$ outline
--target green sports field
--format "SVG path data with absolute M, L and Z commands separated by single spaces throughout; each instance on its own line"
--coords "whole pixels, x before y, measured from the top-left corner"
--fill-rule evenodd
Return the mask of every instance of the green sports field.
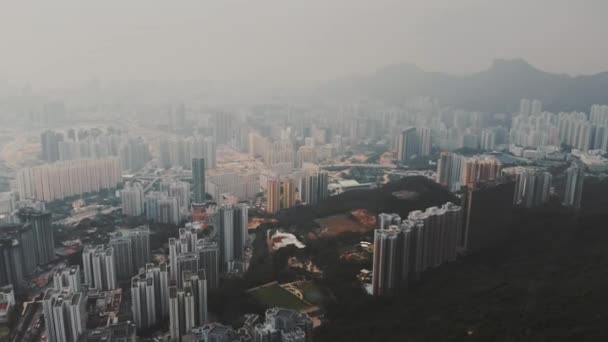
M 252 291 L 251 294 L 255 298 L 263 305 L 269 307 L 279 307 L 297 310 L 302 310 L 308 307 L 309 305 L 278 285 L 270 285 L 272 286 L 263 287 Z

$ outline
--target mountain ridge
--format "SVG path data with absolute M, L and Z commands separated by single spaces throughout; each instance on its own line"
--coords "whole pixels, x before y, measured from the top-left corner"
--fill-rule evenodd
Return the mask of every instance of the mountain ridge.
M 581 111 L 588 112 L 593 104 L 608 104 L 608 71 L 590 75 L 573 76 L 542 71 L 522 59 L 495 59 L 488 69 L 465 75 L 455 75 L 442 72 L 428 72 L 415 65 L 407 63 L 388 65 L 368 75 L 345 81 L 337 82 L 330 85 L 330 91 L 345 96 L 376 99 L 391 104 L 400 104 L 407 98 L 428 97 L 438 99 L 442 105 L 452 106 L 463 109 L 492 113 L 512 113 L 517 111 L 521 98 L 538 99 L 542 101 L 545 109 L 556 112 L 565 111 Z

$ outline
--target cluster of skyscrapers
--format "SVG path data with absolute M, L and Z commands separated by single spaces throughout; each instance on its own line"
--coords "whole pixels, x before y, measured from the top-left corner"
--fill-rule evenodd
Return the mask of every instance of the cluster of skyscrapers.
M 14 225 L 7 225 L 0 227 L 0 258 L 2 259 L 0 263 L 0 286 L 11 284 L 16 288 L 21 287 L 25 276 L 31 274 L 35 269 L 37 264 L 35 254 L 36 254 L 34 241 L 33 231 L 22 226 L 16 224 Z
M 0 192 L 0 224 L 11 223 L 16 223 L 18 220 L 15 214 L 15 212 L 18 206 L 18 195 L 16 191 L 10 191 L 6 192 Z
M 131 229 L 119 231 L 116 236 L 110 237 L 109 246 L 113 248 L 116 266 L 116 275 L 118 280 L 124 280 L 129 279 L 150 261 L 150 231 L 148 226 L 142 226 Z
M 126 182 L 123 188 L 120 192 L 122 212 L 124 216 L 141 216 L 144 212 L 144 190 L 140 183 L 136 183 Z
M 206 190 L 216 201 L 221 202 L 222 197 L 226 194 L 233 196 L 241 200 L 254 200 L 256 196 L 260 191 L 260 173 L 256 171 L 251 171 L 247 172 L 231 172 L 217 173 L 206 177 Z
M 513 201 L 514 205 L 520 206 L 528 208 L 540 206 L 548 201 L 552 184 L 552 174 L 539 168 L 531 167 L 514 167 L 503 170 L 504 175 L 515 178 L 516 182 L 516 186 Z
M 80 292 L 82 288 L 81 282 L 80 267 L 77 265 L 73 266 L 67 267 L 62 267 L 58 268 L 53 276 L 53 285 L 54 289 L 58 291 L 67 290 L 73 292 Z
M 51 219 L 51 213 L 47 211 L 42 211 L 29 207 L 19 209 L 18 214 L 17 214 L 25 228 L 33 231 L 35 253 L 36 257 L 35 259 L 38 265 L 43 265 L 55 258 L 55 244 Z
M 197 237 L 197 230 L 192 227 L 179 229 L 179 239 L 169 238 L 169 260 L 170 264 L 169 281 L 169 314 L 170 322 L 169 331 L 173 340 L 178 341 L 186 333 L 195 326 L 201 325 L 207 322 L 207 279 L 205 266 L 210 264 L 209 260 L 199 260 L 211 256 L 199 250 L 199 241 Z M 218 269 L 209 269 L 211 273 Z
M 182 273 L 182 284 L 180 287 L 173 284 L 169 286 L 169 330 L 172 341 L 182 341 L 182 337 L 190 332 L 194 327 L 203 325 L 208 322 L 207 303 L 207 288 L 204 269 L 196 272 L 187 271 Z
M 605 126 L 608 125 L 608 105 L 594 105 L 591 107 L 590 116 L 590 121 L 596 124 Z
M 431 129 L 426 127 L 408 127 L 403 130 L 398 137 L 397 148 L 397 157 L 398 161 L 404 163 L 416 156 L 422 157 L 430 155 L 431 151 L 432 141 Z
M 181 221 L 182 215 L 180 210 L 179 201 L 177 197 L 170 196 L 165 193 L 157 191 L 152 191 L 145 195 L 144 201 L 146 218 L 149 222 L 178 225 Z
M 190 207 L 191 199 L 191 185 L 187 182 L 171 179 L 165 179 L 160 181 L 160 191 L 167 194 L 168 196 L 177 198 L 179 208 L 181 213 L 185 213 L 189 211 Z
M 289 127 L 280 129 L 280 132 L 273 134 L 269 137 L 263 135 L 257 132 L 250 132 L 248 142 L 248 151 L 250 156 L 262 159 L 266 165 L 271 167 L 277 164 L 288 163 L 296 168 L 300 168 L 307 163 L 316 163 L 331 160 L 342 147 L 341 137 L 338 137 L 329 144 L 325 131 L 316 128 L 320 132 L 310 132 L 315 136 L 308 136 L 298 143 L 293 137 L 294 131 Z
M 297 168 L 301 168 L 308 163 L 309 164 L 316 164 L 325 161 L 330 161 L 342 148 L 342 140 L 340 136 L 336 136 L 332 143 L 320 145 L 315 144 L 315 139 L 312 137 L 306 137 L 304 145 L 299 147 L 296 152 L 296 157 L 294 166 Z
M 301 172 L 295 172 L 286 177 L 274 177 L 267 180 L 266 189 L 266 196 L 267 200 L 266 211 L 270 213 L 275 213 L 282 209 L 286 209 L 295 206 L 298 201 L 310 205 L 316 205 L 321 201 L 329 198 L 328 181 L 328 172 L 321 170 L 304 170 Z
M 424 212 L 420 211 L 410 212 L 407 219 L 402 219 L 398 214 L 379 214 L 379 228 L 374 231 L 374 244 L 372 290 L 374 295 L 394 294 L 400 289 L 406 287 L 410 282 L 418 280 L 422 272 L 431 267 L 436 267 L 446 262 L 453 261 L 457 258 L 458 248 L 462 246 L 462 224 L 463 220 L 461 207 L 448 202 L 440 208 L 436 207 L 427 208 Z
M 290 139 L 291 132 L 283 133 L 280 139 L 271 139 L 255 132 L 251 132 L 249 135 L 249 154 L 253 157 L 261 157 L 264 162 L 268 165 L 272 165 L 280 163 L 294 163 L 295 159 L 295 147 L 293 143 Z
M 136 328 L 140 332 L 161 322 L 169 317 L 169 277 L 167 265 L 164 262 L 159 265 L 149 264 L 145 265 L 145 270 L 131 279 L 131 295 L 132 313 Z
M 49 130 L 42 132 L 40 137 L 41 143 L 41 156 L 42 160 L 49 162 L 54 162 L 60 160 L 59 153 L 59 142 L 63 141 L 64 137 L 63 134 L 54 131 Z
M 462 177 L 461 178 L 461 185 L 469 187 L 474 186 L 476 183 L 496 179 L 500 177 L 502 166 L 501 162 L 492 156 L 477 156 L 466 159 L 461 170 Z
M 189 224 L 184 228 L 179 229 L 179 237 L 169 239 L 169 264 L 154 265 L 149 263 L 143 271 L 131 279 L 132 310 L 137 329 L 141 331 L 158 323 L 164 319 L 169 318 L 170 325 L 169 330 L 171 339 L 178 341 L 195 327 L 204 325 L 208 321 L 207 306 L 207 290 L 217 288 L 219 284 L 219 271 L 230 271 L 229 266 L 235 261 L 242 260 L 248 241 L 248 208 L 245 204 L 236 206 L 220 206 L 215 213 L 215 237 L 219 241 L 214 241 L 212 237 L 205 239 L 198 239 L 198 230 L 196 224 Z M 129 244 L 121 238 L 112 240 L 110 244 Z
M 192 159 L 204 159 L 206 168 L 211 169 L 216 168 L 216 143 L 213 138 L 196 135 L 196 136 L 185 138 L 178 138 L 162 139 L 160 142 L 160 161 L 162 166 L 166 168 L 175 167 L 180 167 L 189 171 L 193 166 Z
M 437 172 L 436 179 L 438 183 L 446 187 L 451 191 L 456 192 L 460 190 L 462 186 L 472 187 L 477 183 L 500 178 L 502 165 L 501 162 L 492 156 L 483 156 L 467 157 L 451 152 L 442 152 L 437 163 Z
M 173 224 L 177 225 L 190 211 L 191 203 L 202 204 L 206 202 L 206 184 L 207 180 L 206 173 L 206 160 L 198 157 L 192 160 L 192 189 L 189 183 L 173 179 L 166 178 L 161 180 L 160 185 L 160 191 L 152 191 L 144 195 L 144 189 L 140 184 L 127 182 L 121 193 L 122 206 L 123 214 L 127 216 L 140 216 L 145 212 L 147 219 L 152 222 Z M 230 184 L 233 188 L 236 184 Z M 218 190 L 214 186 L 212 190 Z
M 142 169 L 152 157 L 149 149 L 149 145 L 140 137 L 136 138 L 130 138 L 121 144 L 118 151 L 118 155 L 120 158 L 122 170 L 134 173 Z
M 204 269 L 207 281 L 207 285 L 209 289 L 217 289 L 219 286 L 219 275 L 222 268 L 222 263 L 221 259 L 220 246 L 217 241 L 214 241 L 210 239 L 198 239 L 196 247 L 196 252 L 198 255 L 199 271 Z
M 29 199 L 20 199 L 17 191 L 12 191 L 4 192 L 0 193 L 0 224 L 8 224 L 21 222 L 18 214 L 21 209 L 29 208 L 34 211 L 42 212 L 46 211 L 46 202 Z
M 141 331 L 169 318 L 169 330 L 172 341 L 181 341 L 181 337 L 187 333 L 196 326 L 200 326 L 208 322 L 207 305 L 207 292 L 208 282 L 206 272 L 212 277 L 210 286 L 213 288 L 217 286 L 219 266 L 219 249 L 217 245 L 205 240 L 197 238 L 197 229 L 191 226 L 179 229 L 179 238 L 169 238 L 169 265 L 162 263 L 160 265 L 148 264 L 143 271 L 131 280 L 132 311 L 137 329 Z
M 218 231 L 221 243 L 220 250 L 221 260 L 223 269 L 228 270 L 228 265 L 233 261 L 242 261 L 245 253 L 245 249 L 248 245 L 248 206 L 244 204 L 240 204 L 235 206 L 231 205 L 225 205 L 220 207 L 217 211 L 217 217 L 215 221 Z
M 53 276 L 53 287 L 46 290 L 42 300 L 42 309 L 45 321 L 47 335 L 49 342 L 79 342 L 86 330 L 88 316 L 87 307 L 87 288 L 83 287 L 81 283 L 80 272 L 79 266 L 72 266 L 58 269 Z
M 33 274 L 38 265 L 44 265 L 54 259 L 55 253 L 55 246 L 51 221 L 51 213 L 30 208 L 23 208 L 18 211 L 18 216 L 21 222 L 7 225 L 0 227 L 0 286 L 11 284 L 16 288 L 20 287 L 25 277 Z
M 439 115 L 441 119 L 438 123 L 432 122 L 433 132 L 436 133 L 436 142 L 440 149 L 447 151 L 458 149 L 464 149 L 492 151 L 502 144 L 506 144 L 508 137 L 508 131 L 505 127 L 499 126 L 482 127 L 484 123 L 482 114 L 478 112 L 470 112 L 459 110 L 441 110 Z
M 179 228 L 179 238 L 169 238 L 169 245 L 170 278 L 170 279 L 180 285 L 183 283 L 183 277 L 182 273 L 186 271 L 195 272 L 199 269 L 198 260 L 198 255 L 196 252 L 197 241 L 198 241 L 196 228 Z
M 566 180 L 564 194 L 562 202 L 564 206 L 573 208 L 573 209 L 577 210 L 581 208 L 582 194 L 584 184 L 584 180 L 585 176 L 584 169 L 580 166 L 575 164 L 570 167 L 566 170 Z
M 265 311 L 264 321 L 262 321 L 258 315 L 252 314 L 245 315 L 246 319 L 242 327 L 237 329 L 217 323 L 213 323 L 194 328 L 188 336 L 193 341 L 202 341 L 206 342 L 225 341 L 241 341 L 246 342 L 269 341 L 294 342 L 313 342 L 313 336 L 312 332 L 313 326 L 312 320 L 307 314 L 293 310 L 274 307 Z
M 110 341 L 123 341 L 136 342 L 135 325 L 131 321 L 115 323 L 116 317 L 111 316 L 104 322 L 102 326 L 91 330 L 87 330 L 88 323 L 95 323 L 94 308 L 103 307 L 111 303 L 106 302 L 109 298 L 116 299 L 116 294 L 120 300 L 121 290 L 111 291 L 112 297 L 105 297 L 100 301 L 99 295 L 103 290 L 91 288 L 86 284 L 81 283 L 80 267 L 76 265 L 67 267 L 63 266 L 57 269 L 53 275 L 53 286 L 45 291 L 41 301 L 47 339 L 50 342 Z
M 213 128 L 213 134 L 219 144 L 226 144 L 230 143 L 235 137 L 236 117 L 232 113 L 228 113 L 219 111 L 214 113 L 211 119 Z
M 465 186 L 474 190 L 477 184 L 499 180 L 514 180 L 515 186 L 512 201 L 514 205 L 528 208 L 540 206 L 548 201 L 552 193 L 561 193 L 562 205 L 576 209 L 580 209 L 583 186 L 585 174 L 583 165 L 575 160 L 565 173 L 565 183 L 563 189 L 553 189 L 553 174 L 539 167 L 514 167 L 503 169 L 501 163 L 491 156 L 480 156 L 469 158 L 450 152 L 442 152 L 438 160 L 436 181 L 455 193 L 459 191 Z M 606 151 L 608 140 L 608 106 L 593 105 L 589 116 L 584 113 L 563 113 L 555 114 L 543 111 L 541 101 L 522 99 L 519 112 L 513 119 L 509 139 L 511 144 L 510 149 L 515 155 L 531 158 L 537 158 L 541 155 L 547 156 L 547 160 L 551 160 L 548 154 L 558 151 L 561 145 L 566 145 L 583 151 L 596 150 Z M 555 156 L 556 160 L 565 161 L 564 157 Z M 587 156 L 581 155 L 581 161 Z M 531 148 L 535 150 L 525 150 Z
M 189 183 L 172 179 L 163 179 L 160 183 L 160 191 L 152 191 L 144 195 L 144 189 L 138 184 L 133 185 L 127 184 L 121 194 L 122 200 L 123 214 L 130 216 L 139 216 L 145 212 L 146 218 L 152 222 L 178 225 L 183 218 L 187 216 L 190 210 L 191 203 L 203 204 L 206 200 L 205 195 L 205 163 L 204 159 L 195 159 L 192 161 L 193 169 L 193 197 L 191 200 L 191 187 Z
M 135 172 L 141 169 L 151 158 L 148 144 L 140 137 L 135 138 L 128 135 L 113 131 L 103 133 L 97 129 L 89 130 L 81 130 L 77 133 L 72 129 L 67 131 L 67 137 L 64 138 L 64 134 L 49 130 L 46 131 L 41 134 L 42 159 L 48 162 L 87 159 L 104 159 L 110 157 L 119 157 L 124 171 L 128 171 Z
M 552 146 L 558 148 L 564 144 L 583 151 L 596 150 L 608 151 L 608 106 L 593 105 L 589 114 L 581 112 L 573 112 L 569 113 L 563 112 L 557 114 L 542 111 L 542 103 L 537 100 L 531 101 L 523 99 L 521 103 L 519 114 L 513 117 L 510 135 L 511 144 L 527 148 L 541 149 Z
M 97 191 L 116 188 L 122 181 L 120 162 L 116 157 L 96 160 L 78 160 L 59 162 L 21 169 L 16 175 L 20 199 L 31 199 L 50 202 Z
M 480 113 L 443 109 L 427 99 L 401 111 L 388 110 L 370 115 L 353 108 L 341 108 L 338 116 L 316 121 L 309 117 L 289 117 L 291 126 L 257 123 L 250 127 L 236 129 L 232 115 L 218 114 L 211 118 L 214 138 L 197 135 L 186 138 L 160 138 L 158 158 L 162 167 L 192 170 L 192 184 L 171 179 L 161 179 L 159 190 L 145 194 L 141 183 L 127 183 L 121 193 L 123 215 L 129 216 L 146 215 L 148 221 L 178 225 L 192 207 L 210 209 L 213 233 L 203 240 L 197 237 L 200 227 L 194 222 L 179 230 L 179 236 L 168 240 L 169 261 L 150 264 L 149 228 L 140 227 L 113 235 L 107 245 L 85 246 L 82 257 L 84 284 L 80 280 L 80 267 L 59 269 L 54 275 L 54 288 L 46 292 L 43 301 L 45 317 L 50 322 L 49 341 L 76 341 L 83 334 L 86 316 L 87 289 L 114 290 L 119 282 L 130 279 L 134 327 L 140 332 L 168 320 L 171 340 L 181 340 L 190 337 L 203 341 L 312 341 L 312 323 L 309 316 L 295 311 L 275 308 L 267 311 L 264 323 L 254 315 L 248 316 L 244 327 L 237 330 L 218 324 L 208 324 L 207 290 L 219 287 L 220 274 L 245 269 L 248 258 L 248 205 L 223 205 L 222 198 L 230 195 L 242 200 L 253 200 L 263 187 L 267 200 L 266 211 L 274 213 L 301 203 L 316 205 L 328 197 L 328 173 L 310 166 L 333 158 L 345 143 L 353 145 L 374 137 L 395 148 L 399 163 L 430 155 L 433 143 L 445 150 L 460 148 L 493 150 L 510 140 L 512 144 L 530 147 L 565 144 L 583 150 L 606 149 L 608 144 L 608 106 L 593 106 L 589 117 L 583 113 L 543 113 L 541 101 L 522 100 L 519 113 L 514 119 L 510 134 L 501 127 L 483 127 Z M 469 157 L 442 151 L 437 164 L 437 182 L 462 196 L 461 206 L 450 203 L 412 212 L 404 219 L 395 214 L 379 214 L 379 227 L 374 233 L 372 289 L 375 295 L 393 294 L 419 278 L 425 270 L 455 260 L 459 251 L 485 248 L 505 235 L 507 219 L 499 215 L 486 219 L 483 212 L 493 213 L 512 205 L 535 207 L 547 202 L 551 193 L 553 177 L 550 173 L 538 168 L 504 168 L 492 154 Z M 69 131 L 67 139 L 60 133 L 46 131 L 41 137 L 44 160 L 54 163 L 21 170 L 17 176 L 21 198 L 49 201 L 115 187 L 121 182 L 121 170 L 138 171 L 151 159 L 148 143 L 122 134 Z M 0 284 L 19 283 L 37 267 L 53 259 L 54 245 L 49 214 L 23 211 L 24 223 L 0 229 Z M 257 166 L 246 171 L 207 172 L 216 167 L 216 142 L 223 144 L 229 143 L 249 152 L 250 157 L 261 159 L 269 170 L 258 170 Z M 574 163 L 566 172 L 566 184 L 562 201 L 564 205 L 579 209 L 584 178 L 584 169 Z M 184 107 L 171 116 L 170 130 L 177 131 L 187 129 Z M 0 213 L 15 210 L 15 200 L 1 202 Z M 221 205 L 207 208 L 207 192 Z M 112 330 L 99 330 L 99 336 L 112 336 Z
M 101 290 L 113 290 L 117 288 L 116 259 L 113 246 L 97 245 L 96 246 L 88 245 L 84 247 L 82 255 L 85 284 L 90 288 Z
M 436 181 L 453 192 L 459 192 L 464 187 L 474 189 L 477 184 L 496 181 L 506 178 L 513 179 L 516 183 L 512 204 L 528 208 L 540 206 L 549 200 L 552 188 L 553 175 L 549 172 L 537 167 L 512 167 L 503 169 L 501 162 L 491 156 L 480 156 L 468 158 L 451 152 L 442 152 L 438 160 L 437 167 Z M 562 203 L 566 206 L 576 209 L 580 208 L 581 199 L 584 180 L 584 168 L 575 163 L 566 172 L 566 181 Z
M 88 315 L 86 309 L 87 297 L 85 292 L 74 292 L 70 290 L 64 290 L 48 289 L 45 293 L 42 302 L 43 311 L 48 339 L 49 342 L 78 342 L 81 337 L 86 330 L 86 324 Z

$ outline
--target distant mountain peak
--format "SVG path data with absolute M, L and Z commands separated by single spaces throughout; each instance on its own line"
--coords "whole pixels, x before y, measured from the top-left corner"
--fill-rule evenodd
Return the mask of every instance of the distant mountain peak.
M 426 71 L 413 64 L 406 63 L 389 65 L 365 76 L 337 85 L 336 92 L 349 98 L 355 97 L 376 99 L 391 104 L 403 104 L 404 100 L 422 97 L 437 99 L 441 104 L 461 109 L 492 113 L 512 113 L 517 112 L 521 98 L 540 99 L 543 103 L 543 107 L 550 111 L 588 111 L 593 104 L 608 104 L 608 72 L 574 77 L 569 75 L 546 72 L 533 66 L 522 58 L 514 59 L 495 59 L 490 67 L 480 72 L 462 75 Z
M 490 70 L 501 70 L 514 71 L 518 70 L 527 71 L 540 71 L 525 60 L 521 58 L 517 58 L 513 59 L 494 59 Z

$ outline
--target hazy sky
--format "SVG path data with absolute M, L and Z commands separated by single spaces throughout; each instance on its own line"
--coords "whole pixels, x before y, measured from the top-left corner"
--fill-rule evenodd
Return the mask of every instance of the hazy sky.
M 223 80 L 254 79 L 320 80 L 369 72 L 387 64 L 409 62 L 430 70 L 457 72 L 477 71 L 487 67 L 494 58 L 521 57 L 544 70 L 574 74 L 591 73 L 608 70 L 608 28 L 606 24 L 607 0 L 245 0 L 241 1 L 221 0 L 68 0 L 34 1 L 2 0 L 0 4 L 0 76 L 12 80 L 46 84 L 70 82 L 98 77 L 104 80 L 147 79 L 219 79 Z

